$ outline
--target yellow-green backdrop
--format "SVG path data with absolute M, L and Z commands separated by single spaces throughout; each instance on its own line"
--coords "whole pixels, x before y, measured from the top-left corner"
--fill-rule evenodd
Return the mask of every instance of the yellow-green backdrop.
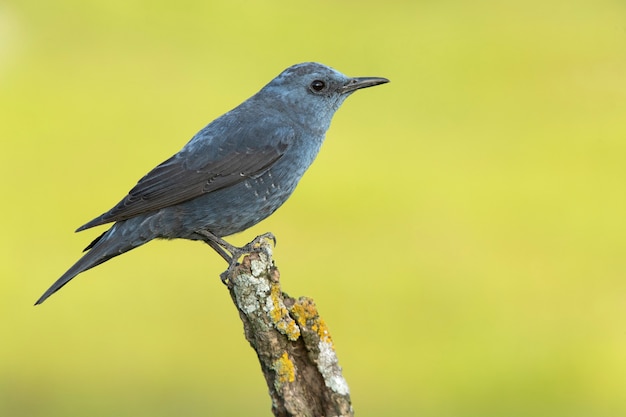
M 626 5 L 623 1 L 342 1 L 298 2 L 9 0 L 0 4 L 0 168 L 1 180 L 0 313 L 0 416 L 270 416 L 270 402 L 254 353 L 245 342 L 239 318 L 217 276 L 226 266 L 205 244 L 181 241 L 153 242 L 82 275 L 40 307 L 31 306 L 38 296 L 79 257 L 81 249 L 105 229 L 73 234 L 74 229 L 114 205 L 144 173 L 175 152 L 202 126 L 247 98 L 288 65 L 318 60 L 352 76 L 387 76 L 392 83 L 353 95 L 336 116 L 321 153 L 289 202 L 270 219 L 231 240 L 243 244 L 260 232 L 273 231 L 279 239 L 275 254 L 287 293 L 313 297 L 330 328 L 358 416 L 550 416 L 612 417 L 626 414 Z

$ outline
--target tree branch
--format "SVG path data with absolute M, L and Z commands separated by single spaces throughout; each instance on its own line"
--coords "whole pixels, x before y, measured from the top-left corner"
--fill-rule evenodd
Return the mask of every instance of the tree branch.
M 303 296 L 296 300 L 281 291 L 279 280 L 279 272 L 272 259 L 272 246 L 265 238 L 231 273 L 227 278 L 230 293 L 242 320 L 246 339 L 257 353 L 272 401 L 272 410 L 275 416 L 307 416 L 316 417 L 353 416 L 348 386 L 342 375 L 331 337 L 325 322 L 319 315 L 312 299 Z

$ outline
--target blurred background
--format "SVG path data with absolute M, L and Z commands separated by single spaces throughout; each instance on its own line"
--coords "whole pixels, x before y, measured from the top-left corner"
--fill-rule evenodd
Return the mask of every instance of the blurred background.
M 41 306 L 31 305 L 80 255 L 82 249 L 106 228 L 74 234 L 75 228 L 112 207 L 150 169 L 177 151 L 203 126 L 253 94 L 289 64 L 317 60 L 352 76 L 384 76 L 392 83 L 354 94 L 336 115 L 321 153 L 291 199 L 271 219 L 229 240 L 240 245 L 269 230 L 279 237 L 275 255 L 286 293 L 313 297 L 330 328 L 358 416 L 626 416 L 626 4 L 621 1 L 350 1 L 342 2 L 144 1 L 7 0 L 0 4 L 0 156 L 2 229 L 0 273 L 0 416 L 271 416 L 271 405 L 255 354 L 245 341 L 239 317 L 218 277 L 226 265 L 210 248 L 198 242 L 153 242 L 83 274 Z

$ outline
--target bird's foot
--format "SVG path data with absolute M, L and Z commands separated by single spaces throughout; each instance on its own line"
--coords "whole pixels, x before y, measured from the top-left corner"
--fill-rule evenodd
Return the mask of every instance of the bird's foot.
M 263 240 L 271 240 L 276 247 L 276 237 L 270 232 L 258 236 L 252 241 L 241 247 L 236 247 L 232 245 L 226 249 L 231 253 L 232 257 L 229 262 L 229 266 L 227 270 L 220 274 L 221 281 L 226 285 L 230 287 L 232 284 L 229 279 L 229 278 L 234 270 L 239 264 L 239 259 L 244 255 L 258 250 L 261 246 Z
M 277 242 L 275 236 L 270 232 L 268 232 L 263 234 L 256 237 L 253 241 L 238 249 L 242 251 L 242 253 L 248 253 L 254 251 L 260 247 L 263 240 L 272 240 L 274 248 Z
M 210 232 L 203 230 L 195 232 L 199 235 L 203 237 L 203 241 L 208 244 L 219 254 L 223 257 L 229 265 L 226 271 L 220 274 L 221 281 L 226 285 L 230 287 L 231 285 L 229 278 L 234 270 L 239 264 L 239 259 L 245 254 L 258 250 L 263 240 L 267 239 L 272 240 L 275 247 L 276 243 L 276 237 L 270 232 L 257 236 L 253 241 L 241 247 L 237 247 L 216 236 Z

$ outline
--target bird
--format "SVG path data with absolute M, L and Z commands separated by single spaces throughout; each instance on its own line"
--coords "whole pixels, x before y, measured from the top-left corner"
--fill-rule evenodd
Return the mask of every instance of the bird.
M 270 234 L 262 235 L 244 247 L 235 247 L 222 238 L 244 231 L 271 215 L 289 198 L 301 178 L 317 156 L 333 116 L 347 97 L 358 90 L 390 82 L 386 77 L 349 77 L 330 67 L 316 62 L 305 62 L 288 67 L 250 98 L 205 126 L 177 153 L 157 166 L 140 179 L 124 198 L 111 209 L 78 228 L 76 232 L 110 223 L 114 224 L 85 248 L 83 256 L 60 277 L 34 304 L 39 305 L 80 273 L 155 239 L 185 239 L 205 242 L 233 267 L 241 255 L 250 249 L 250 245 L 265 237 L 275 238 Z

